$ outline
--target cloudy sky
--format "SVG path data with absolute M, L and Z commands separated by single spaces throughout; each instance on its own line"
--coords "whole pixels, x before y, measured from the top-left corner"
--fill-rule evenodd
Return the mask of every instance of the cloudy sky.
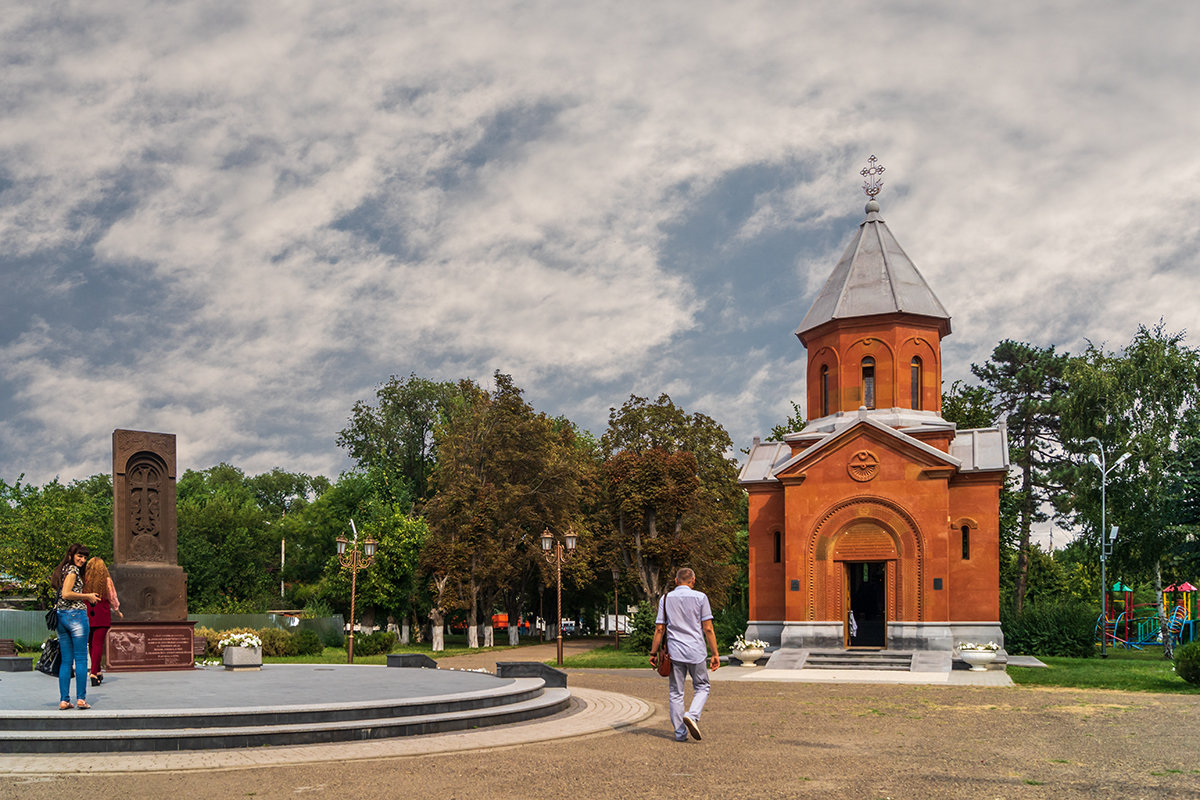
M 1076 350 L 1089 340 L 1120 346 L 1141 322 L 1199 331 L 1200 106 L 1198 100 L 1200 6 L 1192 3 L 516 2 L 9 2 L 0 22 L 0 479 L 68 480 L 110 470 L 110 431 L 126 427 L 177 433 L 181 466 L 201 469 L 226 460 L 254 473 L 276 466 L 333 476 L 348 465 L 334 441 L 353 404 L 391 374 L 486 380 L 497 369 L 513 374 L 536 407 L 602 433 L 609 408 L 630 395 L 668 392 L 679 405 L 715 416 L 741 446 L 786 416 L 790 399 L 802 400 L 805 351 L 792 335 L 863 215 L 860 169 L 873 152 L 886 167 L 882 215 L 955 319 L 945 347 L 945 379 L 962 377 L 1004 337 Z

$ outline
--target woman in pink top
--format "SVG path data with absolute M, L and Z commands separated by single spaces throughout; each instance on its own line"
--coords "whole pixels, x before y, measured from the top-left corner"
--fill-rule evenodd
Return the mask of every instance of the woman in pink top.
M 115 588 L 103 559 L 95 557 L 88 560 L 84 575 L 85 591 L 95 593 L 99 598 L 98 602 L 88 605 L 88 616 L 90 628 L 89 648 L 91 660 L 90 678 L 92 686 L 99 686 L 103 679 L 102 666 L 107 633 L 114 613 L 119 617 L 123 616 L 119 610 L 119 602 Z

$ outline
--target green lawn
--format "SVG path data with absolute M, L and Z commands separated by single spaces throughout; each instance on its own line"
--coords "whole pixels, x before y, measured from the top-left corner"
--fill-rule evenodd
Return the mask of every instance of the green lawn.
M 1163 658 L 1161 648 L 1149 648 L 1141 650 L 1110 649 L 1108 658 L 1100 658 L 1098 654 L 1091 658 L 1038 657 L 1048 668 L 1036 668 L 1008 667 L 1008 673 L 1016 684 L 1075 688 L 1087 688 L 1167 693 L 1200 694 L 1200 687 L 1186 683 L 1174 673 L 1172 663 Z
M 623 645 L 621 651 L 617 651 L 611 643 L 589 651 L 564 658 L 564 668 L 640 668 L 651 669 L 646 653 L 630 651 Z M 551 665 L 556 664 L 556 658 L 544 662 Z

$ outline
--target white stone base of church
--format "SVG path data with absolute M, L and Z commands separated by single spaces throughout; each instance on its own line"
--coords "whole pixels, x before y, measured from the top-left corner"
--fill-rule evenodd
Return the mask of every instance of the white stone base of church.
M 933 650 L 938 651 L 953 651 L 960 642 L 984 643 L 994 642 L 1003 647 L 1003 633 L 999 621 L 911 622 L 907 621 L 888 622 L 886 649 L 909 651 Z M 776 647 L 829 650 L 843 648 L 845 626 L 839 621 L 765 621 L 751 620 L 747 627 L 745 639 L 761 639 Z

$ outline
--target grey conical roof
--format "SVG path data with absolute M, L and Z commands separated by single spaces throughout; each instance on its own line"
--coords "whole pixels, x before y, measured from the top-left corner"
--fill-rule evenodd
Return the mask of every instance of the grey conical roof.
M 896 240 L 879 214 L 879 204 L 873 200 L 866 205 L 867 215 L 813 305 L 795 333 L 803 339 L 804 334 L 832 320 L 896 313 L 913 314 L 942 320 L 942 336 L 950 333 L 950 316 Z

